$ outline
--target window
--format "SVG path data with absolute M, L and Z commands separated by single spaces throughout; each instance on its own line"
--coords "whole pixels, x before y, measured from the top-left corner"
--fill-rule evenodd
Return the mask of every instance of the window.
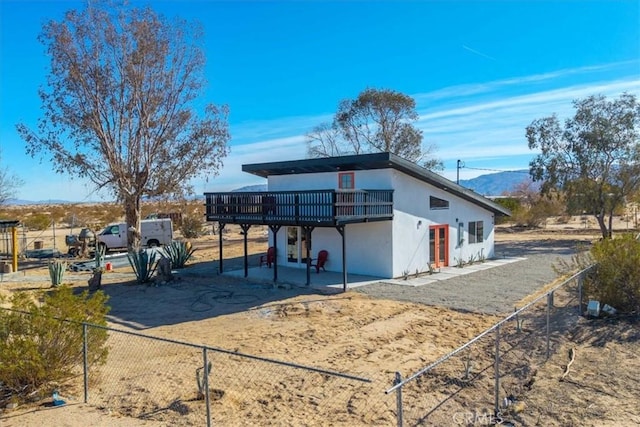
M 101 234 L 102 235 L 117 235 L 121 232 L 120 231 L 119 225 L 112 225 L 112 226 L 105 228 Z
M 469 243 L 479 243 L 483 242 L 483 221 L 477 221 L 473 222 L 469 222 L 468 230 L 469 238 Z
M 430 209 L 434 210 L 439 209 L 448 209 L 449 207 L 449 201 L 432 196 L 430 196 Z
M 354 177 L 354 172 L 345 172 L 343 173 L 339 173 L 338 176 L 338 188 L 341 189 L 353 189 L 355 188 Z

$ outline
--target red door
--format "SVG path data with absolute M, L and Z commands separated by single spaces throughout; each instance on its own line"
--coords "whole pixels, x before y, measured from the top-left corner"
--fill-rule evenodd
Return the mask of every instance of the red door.
M 448 254 L 448 225 L 437 225 L 435 226 L 430 226 L 429 235 L 430 264 L 436 268 L 448 266 L 449 265 Z

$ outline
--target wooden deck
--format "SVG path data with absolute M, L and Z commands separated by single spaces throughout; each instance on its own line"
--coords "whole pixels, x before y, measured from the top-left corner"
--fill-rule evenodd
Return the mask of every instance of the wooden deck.
M 206 200 L 206 220 L 227 224 L 305 226 L 324 227 L 337 226 L 352 223 L 393 220 L 393 190 L 311 190 L 305 191 L 228 192 L 216 192 L 204 193 Z

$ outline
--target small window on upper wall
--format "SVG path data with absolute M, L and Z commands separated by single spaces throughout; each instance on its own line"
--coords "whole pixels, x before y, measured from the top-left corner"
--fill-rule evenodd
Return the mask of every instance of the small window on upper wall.
M 449 209 L 449 201 L 432 196 L 430 196 L 430 209 Z
M 354 172 L 343 172 L 338 174 L 338 188 L 341 189 L 354 189 L 355 187 Z

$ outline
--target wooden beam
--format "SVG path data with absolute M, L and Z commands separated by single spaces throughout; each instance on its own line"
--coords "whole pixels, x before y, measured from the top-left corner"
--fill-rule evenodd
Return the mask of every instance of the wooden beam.
M 306 245 L 306 286 L 310 286 L 310 276 L 311 254 L 311 234 L 315 227 L 311 226 L 302 226 L 302 230 L 305 236 Z
M 336 227 L 337 231 L 341 234 L 342 238 L 342 261 L 343 281 L 343 292 L 347 292 L 347 280 L 346 257 L 346 226 L 342 225 Z
M 18 269 L 18 235 L 17 228 L 15 225 L 11 227 L 12 233 L 12 271 L 17 273 Z
M 224 223 L 219 222 L 218 232 L 219 236 L 219 274 L 223 274 L 223 230 L 226 224 Z
M 269 229 L 272 231 L 273 235 L 274 258 L 274 279 L 273 277 L 274 284 L 277 280 L 278 274 L 277 268 L 278 270 L 278 264 L 277 259 L 278 255 L 277 244 L 277 234 L 281 227 L 281 225 L 269 225 Z
M 248 243 L 247 245 L 248 232 L 252 225 L 248 224 L 242 224 L 240 225 L 242 230 L 244 239 L 243 238 L 244 246 L 244 278 L 248 277 Z

